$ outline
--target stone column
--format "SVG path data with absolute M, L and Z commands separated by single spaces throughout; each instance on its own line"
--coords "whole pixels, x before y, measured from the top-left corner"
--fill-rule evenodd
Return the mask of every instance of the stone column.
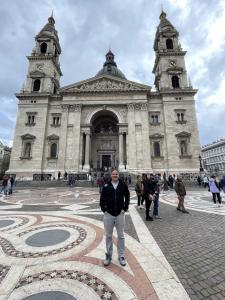
M 61 106 L 62 108 L 61 124 L 60 133 L 59 145 L 58 158 L 58 170 L 62 172 L 64 172 L 65 168 L 65 162 L 67 139 L 67 134 L 68 116 L 68 110 L 69 106 L 64 104 Z
M 84 170 L 88 172 L 89 172 L 90 168 L 89 160 L 90 154 L 90 132 L 86 132 L 85 134 L 86 136 L 86 140 L 85 155 L 85 161 Z
M 143 166 L 147 173 L 148 172 L 152 172 L 151 159 L 151 151 L 149 135 L 149 124 L 148 107 L 147 103 L 143 103 L 142 105 L 141 103 L 141 108 L 140 113 L 141 111 L 142 129 L 142 142 L 144 146 L 143 155 Z
M 119 132 L 119 167 L 118 165 L 119 171 L 124 171 L 125 168 L 124 163 L 124 155 L 123 150 L 124 152 L 123 145 L 123 132 Z
M 72 105 L 70 106 L 70 110 L 73 115 L 73 133 L 72 150 L 72 154 L 71 169 L 76 171 L 76 173 L 79 169 L 79 161 L 80 147 L 80 143 L 81 139 L 80 138 L 80 129 L 81 111 L 81 105 L 77 104 L 78 105 Z
M 127 146 L 127 169 L 135 170 L 136 168 L 136 150 L 135 131 L 135 110 L 134 104 L 128 104 L 128 112 L 127 116 L 128 124 Z

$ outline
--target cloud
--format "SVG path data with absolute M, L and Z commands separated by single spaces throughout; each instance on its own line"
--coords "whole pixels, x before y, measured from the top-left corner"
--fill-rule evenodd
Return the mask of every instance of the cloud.
M 153 49 L 156 27 L 159 23 L 159 17 L 161 10 L 161 2 L 151 0 L 138 0 L 134 1 L 126 0 L 66 0 L 62 1 L 54 0 L 39 0 L 35 1 L 25 0 L 11 0 L 1 2 L 0 21 L 0 28 L 1 40 L 0 55 L 2 59 L 0 73 L 0 94 L 1 108 L 0 137 L 8 141 L 12 141 L 17 108 L 17 103 L 14 93 L 19 91 L 26 77 L 28 65 L 26 56 L 30 54 L 35 44 L 34 37 L 46 23 L 53 8 L 62 51 L 60 58 L 62 71 L 64 75 L 61 80 L 61 86 L 73 83 L 93 76 L 101 69 L 104 62 L 106 53 L 110 47 L 114 53 L 116 61 L 118 66 L 128 79 L 153 86 L 154 78 L 152 72 L 155 56 Z M 225 4 L 224 0 L 213 1 L 209 0 L 163 0 L 162 4 L 168 18 L 180 33 L 179 37 L 183 49 L 188 51 L 185 57 L 188 75 L 192 82 L 193 87 L 199 89 L 196 99 L 200 135 L 202 144 L 207 144 L 223 134 L 220 128 L 216 129 L 216 120 L 222 122 L 225 116 L 224 103 L 225 87 L 224 83 L 225 37 L 224 25 L 225 21 Z M 207 124 L 204 123 L 207 115 Z

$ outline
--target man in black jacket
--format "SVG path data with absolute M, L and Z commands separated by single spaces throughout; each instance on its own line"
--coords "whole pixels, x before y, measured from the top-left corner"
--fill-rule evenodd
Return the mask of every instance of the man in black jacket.
M 111 174 L 111 181 L 107 184 L 104 185 L 101 195 L 100 200 L 100 205 L 101 209 L 104 213 L 104 225 L 106 237 L 106 256 L 104 261 L 104 265 L 107 266 L 110 264 L 112 258 L 113 246 L 112 235 L 114 226 L 116 227 L 118 238 L 117 246 L 118 256 L 119 261 L 122 266 L 126 266 L 126 262 L 124 254 L 125 248 L 124 228 L 125 220 L 125 213 L 128 209 L 130 200 L 130 194 L 128 188 L 119 178 L 119 174 L 117 170 L 113 170 Z

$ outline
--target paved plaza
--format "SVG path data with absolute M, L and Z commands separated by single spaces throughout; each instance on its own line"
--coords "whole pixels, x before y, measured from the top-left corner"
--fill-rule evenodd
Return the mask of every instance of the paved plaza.
M 107 267 L 103 266 L 105 247 L 103 224 L 103 215 L 99 208 L 99 194 L 97 188 L 63 187 L 16 189 L 12 196 L 0 196 L 0 300 L 37 300 L 120 299 L 124 300 L 147 299 L 169 299 L 173 300 L 198 299 L 225 299 L 225 240 L 224 236 L 225 220 L 225 206 L 219 207 L 213 203 L 209 191 L 202 189 L 189 190 L 186 199 L 186 208 L 190 211 L 189 216 L 176 210 L 177 201 L 174 191 L 169 191 L 160 195 L 160 214 L 162 218 L 146 223 L 145 218 L 145 211 L 137 209 L 135 192 L 131 189 L 131 204 L 129 210 L 126 214 L 126 254 L 127 264 L 125 268 L 119 265 L 116 250 L 116 231 L 114 238 L 114 252 L 111 265 Z

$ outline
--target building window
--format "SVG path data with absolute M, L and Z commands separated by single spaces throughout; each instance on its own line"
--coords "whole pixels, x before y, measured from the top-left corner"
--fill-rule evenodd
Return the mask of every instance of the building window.
M 47 137 L 48 143 L 48 155 L 47 159 L 57 159 L 58 151 L 59 140 L 59 136 L 57 136 L 53 134 Z
M 181 109 L 175 109 L 176 122 L 179 124 L 184 124 L 188 122 L 185 120 L 185 110 Z
M 167 39 L 166 42 L 166 48 L 169 49 L 173 49 L 173 43 L 172 39 Z
M 24 149 L 24 153 L 23 157 L 26 158 L 31 158 L 31 143 L 29 142 L 28 141 L 25 145 Z
M 179 77 L 175 75 L 174 76 L 173 75 L 171 79 L 172 83 L 172 87 L 175 89 L 175 88 L 179 88 L 180 87 L 179 82 Z
M 22 142 L 21 157 L 19 158 L 24 159 L 31 159 L 32 157 L 32 150 L 34 141 L 36 137 L 30 134 L 26 134 L 22 136 L 21 135 Z
M 45 54 L 47 51 L 47 43 L 43 42 L 45 43 L 42 43 L 40 49 L 42 54 Z
M 190 151 L 191 153 L 191 149 L 189 149 L 190 145 L 190 140 L 191 134 L 183 131 L 184 132 L 179 133 L 174 136 L 176 136 L 179 147 L 179 157 L 182 158 L 191 158 Z
M 152 112 L 154 113 L 150 113 L 149 118 L 150 124 L 153 125 L 159 125 L 160 124 L 159 113 Z
M 33 87 L 33 91 L 39 91 L 40 90 L 41 80 L 40 79 L 36 79 L 35 81 L 34 79 Z
M 185 140 L 181 140 L 180 145 L 180 152 L 181 156 L 184 156 L 188 154 L 187 149 L 187 141 Z
M 50 158 L 56 158 L 57 156 L 57 144 L 56 143 L 52 143 L 50 149 Z
M 153 146 L 154 150 L 154 157 L 160 157 L 161 156 L 160 149 L 160 143 L 158 142 L 154 142 Z
M 52 114 L 52 122 L 51 126 L 56 127 L 60 126 L 61 124 L 61 114 Z
M 34 126 L 36 123 L 36 115 L 37 113 L 36 112 L 32 113 L 33 112 L 28 112 L 27 115 L 27 123 L 24 125 L 30 126 Z

